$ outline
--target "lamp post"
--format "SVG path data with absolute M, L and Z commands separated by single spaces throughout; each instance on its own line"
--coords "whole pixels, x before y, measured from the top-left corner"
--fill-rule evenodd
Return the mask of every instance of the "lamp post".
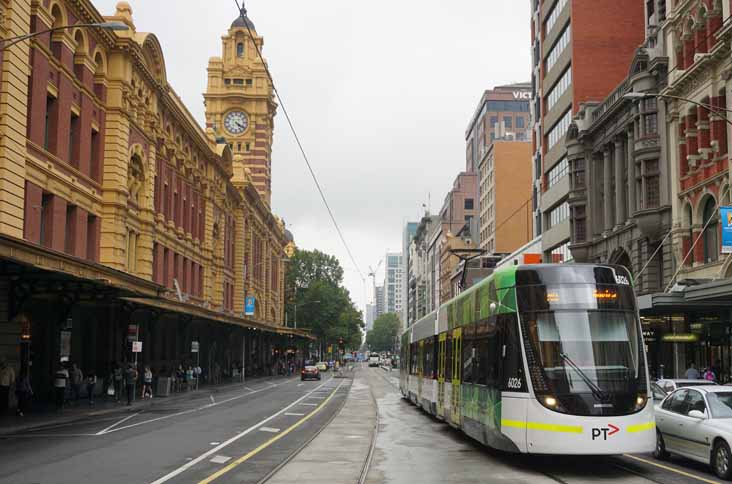
M 125 31 L 129 30 L 129 26 L 121 22 L 101 22 L 99 23 L 85 23 L 55 27 L 45 30 L 0 40 L 0 50 L 4 50 L 14 45 L 26 40 L 49 33 L 64 30 L 80 28 L 97 28 L 105 30 L 120 31 Z

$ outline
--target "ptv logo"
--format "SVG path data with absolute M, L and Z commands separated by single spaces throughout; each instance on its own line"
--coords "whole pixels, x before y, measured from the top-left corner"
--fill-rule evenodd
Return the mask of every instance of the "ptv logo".
M 592 428 L 592 440 L 594 441 L 601 438 L 605 441 L 611 436 L 619 432 L 621 428 L 609 423 L 607 427 L 597 428 Z

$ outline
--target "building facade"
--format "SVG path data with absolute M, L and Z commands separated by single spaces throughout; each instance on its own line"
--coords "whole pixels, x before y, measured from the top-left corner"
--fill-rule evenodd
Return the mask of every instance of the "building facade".
M 375 320 L 386 312 L 385 299 L 385 289 L 383 285 L 379 286 L 375 286 L 375 290 L 374 298 L 375 302 Z
M 532 105 L 534 156 L 534 173 L 533 202 L 535 235 L 542 234 L 542 248 L 545 261 L 567 261 L 571 257 L 569 252 L 570 230 L 568 204 L 569 188 L 566 150 L 564 139 L 573 117 L 583 102 L 604 99 L 627 74 L 627 66 L 644 37 L 643 2 L 632 0 L 530 0 L 532 16 L 532 80 L 533 96 Z
M 434 256 L 430 250 L 430 243 L 435 231 L 440 229 L 440 216 L 426 214 L 420 222 L 410 245 L 410 269 L 409 274 L 407 307 L 408 305 L 408 318 L 405 326 L 410 326 L 429 313 L 435 310 L 434 293 L 433 287 L 437 278 L 435 277 Z
M 533 217 L 531 207 L 531 143 L 522 141 L 494 141 L 488 148 L 478 164 L 479 186 L 479 247 L 489 254 L 510 254 L 530 240 L 533 234 Z
M 402 237 L 402 287 L 401 291 L 402 307 L 400 318 L 405 328 L 408 320 L 409 307 L 408 300 L 409 302 L 408 292 L 409 276 L 412 264 L 412 255 L 410 251 L 410 246 L 418 228 L 418 222 L 407 222 L 404 226 Z
M 403 257 L 402 253 L 386 253 L 385 258 L 384 299 L 384 311 L 387 313 L 394 313 L 398 315 L 400 319 L 402 318 L 403 302 L 402 296 L 403 292 Z
M 191 356 L 192 341 L 199 342 L 201 364 L 209 369 L 243 367 L 247 373 L 264 370 L 270 362 L 274 345 L 291 342 L 279 334 L 303 334 L 283 328 L 284 248 L 288 242 L 282 222 L 272 214 L 249 176 L 232 181 L 238 165 L 228 144 L 218 142 L 213 131 L 200 128 L 166 79 L 164 55 L 155 35 L 136 31 L 129 4 L 120 1 L 114 14 L 104 18 L 89 1 L 50 1 L 12 0 L 4 4 L 3 38 L 44 31 L 51 27 L 112 21 L 124 23 L 129 30 L 112 32 L 86 28 L 68 29 L 41 35 L 2 51 L 0 103 L 7 107 L 0 114 L 0 179 L 0 263 L 8 277 L 0 281 L 0 354 L 19 372 L 29 371 L 38 395 L 51 385 L 50 377 L 60 363 L 72 360 L 99 375 L 108 374 L 110 361 L 132 361 L 130 338 L 144 342 L 139 361 L 163 372 Z M 254 313 L 245 317 L 245 295 L 256 298 Z
M 440 216 L 443 229 L 445 233 L 455 234 L 463 229 L 466 225 L 470 226 L 472 222 L 477 216 L 479 212 L 478 207 L 478 172 L 462 172 L 456 178 L 451 189 L 445 197 L 443 205 L 440 212 Z M 477 232 L 476 235 L 476 246 L 477 244 Z

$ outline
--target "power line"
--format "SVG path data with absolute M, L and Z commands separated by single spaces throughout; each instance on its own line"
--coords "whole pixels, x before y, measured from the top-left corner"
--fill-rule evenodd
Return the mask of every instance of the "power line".
M 253 34 L 250 25 L 246 16 L 246 9 L 239 4 L 239 0 L 234 0 L 241 17 L 259 57 L 265 69 L 266 74 L 270 81 L 274 92 L 288 124 L 309 171 L 332 222 L 351 260 L 361 279 L 366 281 L 337 222 L 332 210 L 326 198 L 323 190 L 313 169 L 284 103 L 274 82 L 272 75 Z

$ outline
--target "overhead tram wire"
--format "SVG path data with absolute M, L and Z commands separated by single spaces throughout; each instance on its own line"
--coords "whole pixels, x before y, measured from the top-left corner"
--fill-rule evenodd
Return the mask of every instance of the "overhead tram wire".
M 241 17 L 260 60 L 271 83 L 273 90 L 300 151 L 321 198 L 326 208 L 330 218 L 346 251 L 360 278 L 365 282 L 365 278 L 359 267 L 335 217 L 333 212 L 326 198 L 323 190 L 314 171 L 304 148 L 302 144 L 280 94 L 274 82 L 273 77 L 257 43 L 246 17 L 246 10 L 240 5 L 239 0 L 234 0 Z

